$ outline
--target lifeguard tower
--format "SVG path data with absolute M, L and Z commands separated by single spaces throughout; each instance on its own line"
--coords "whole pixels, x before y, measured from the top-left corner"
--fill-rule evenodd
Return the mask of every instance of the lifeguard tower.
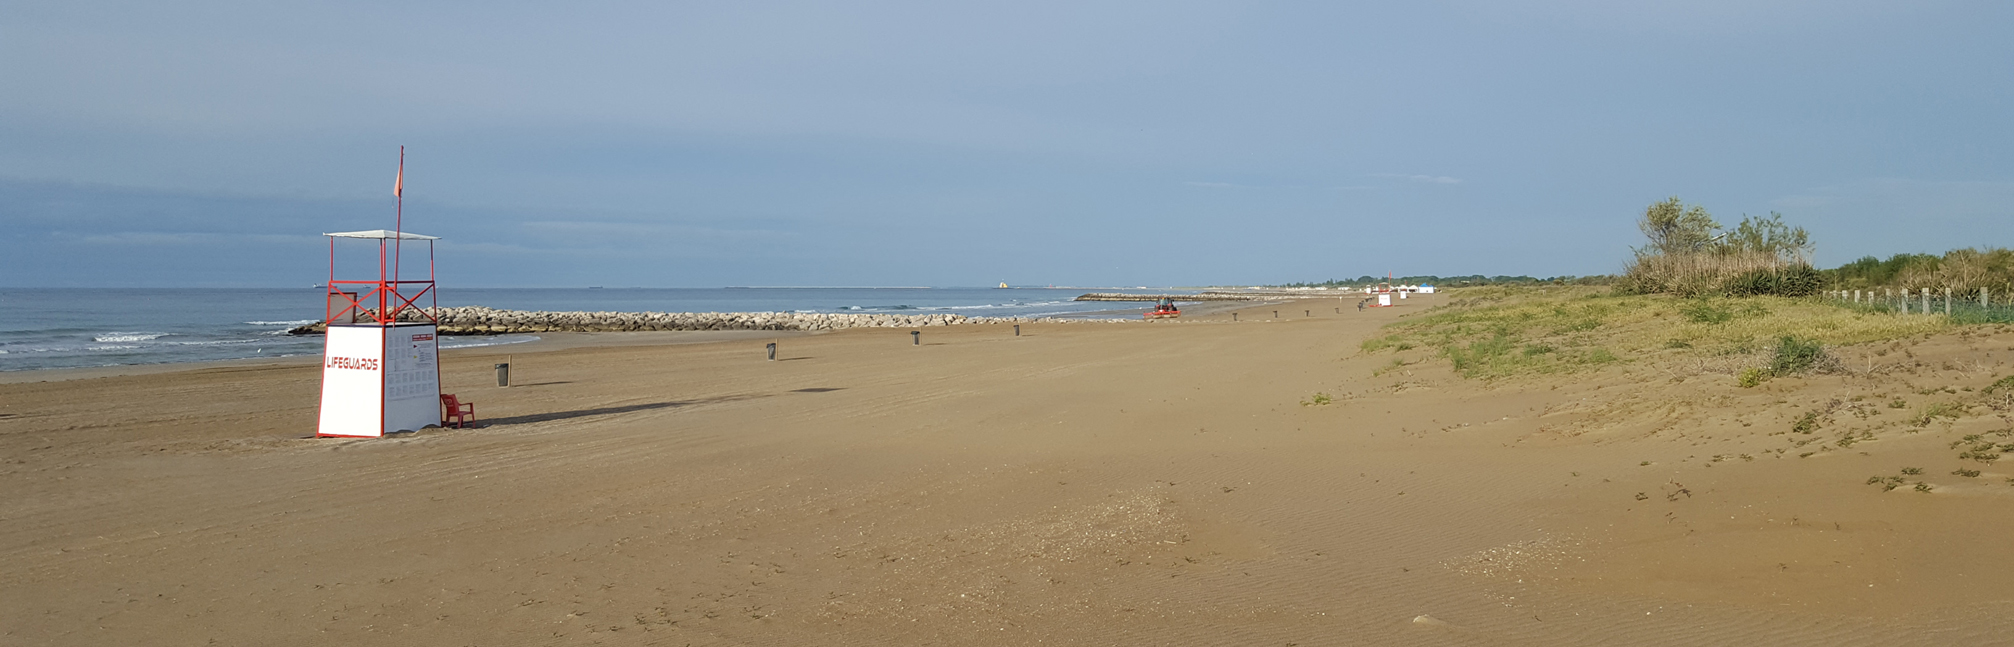
M 325 307 L 326 338 L 318 437 L 377 437 L 400 431 L 413 431 L 442 424 L 436 317 L 432 313 L 436 302 L 433 237 L 393 230 L 327 233 L 330 247 L 330 268 Z M 379 275 L 375 280 L 338 280 L 336 267 L 338 241 L 376 241 Z M 426 241 L 428 274 L 426 280 L 403 280 L 400 275 L 403 241 Z M 402 163 L 395 194 L 400 198 L 399 225 L 402 229 Z
M 1376 303 L 1370 307 L 1394 307 L 1393 298 L 1397 292 L 1388 281 L 1380 283 L 1370 291 L 1376 296 Z

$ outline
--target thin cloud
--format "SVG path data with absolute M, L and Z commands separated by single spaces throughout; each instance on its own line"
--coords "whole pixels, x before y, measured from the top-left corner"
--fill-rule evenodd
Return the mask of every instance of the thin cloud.
M 1462 179 L 1446 176 L 1438 176 L 1415 174 L 1378 173 L 1371 176 L 1374 177 L 1405 180 L 1417 183 L 1438 184 L 1449 185 L 1462 183 Z
M 1204 188 L 1223 189 L 1274 189 L 1297 190 L 1356 190 L 1372 188 L 1368 186 L 1354 185 L 1335 185 L 1331 186 L 1311 185 L 1254 185 L 1219 182 L 1189 181 L 1183 183 L 1184 185 Z

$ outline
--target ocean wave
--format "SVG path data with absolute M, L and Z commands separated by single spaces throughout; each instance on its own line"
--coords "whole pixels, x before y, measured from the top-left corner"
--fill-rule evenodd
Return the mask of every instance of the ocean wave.
M 139 346 L 129 345 L 110 345 L 108 346 L 98 346 L 88 347 L 83 350 L 96 351 L 132 350 L 141 348 Z
M 248 325 L 275 325 L 296 326 L 320 323 L 320 319 L 308 319 L 306 320 L 282 321 L 252 321 L 242 322 Z
M 455 341 L 445 341 L 437 347 L 444 349 L 457 349 L 526 343 L 542 339 L 536 336 L 527 336 L 525 337 L 502 337 L 473 340 L 469 343 L 459 343 Z
M 1045 301 L 1039 302 L 992 304 L 945 306 L 933 306 L 917 308 L 923 310 L 982 310 L 1016 308 L 1049 307 L 1071 303 L 1066 301 Z
M 197 346 L 232 345 L 236 344 L 259 343 L 267 341 L 258 339 L 234 339 L 232 340 L 217 340 L 201 341 L 173 342 L 178 345 Z
M 169 335 L 171 333 L 125 332 L 107 332 L 94 337 L 94 341 L 103 343 L 134 342 L 149 341 Z

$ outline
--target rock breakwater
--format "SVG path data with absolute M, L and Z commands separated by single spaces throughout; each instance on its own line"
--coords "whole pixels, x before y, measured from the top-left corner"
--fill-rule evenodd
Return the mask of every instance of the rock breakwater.
M 551 332 L 697 331 L 732 330 L 816 331 L 871 327 L 895 327 L 904 328 L 980 324 L 1017 323 L 1096 323 L 1125 321 L 1117 319 L 1095 319 L 974 317 L 952 314 L 842 314 L 781 312 L 679 313 L 653 312 L 566 312 L 502 310 L 478 306 L 436 308 L 430 311 L 443 335 L 482 335 Z M 325 333 L 325 325 L 318 323 L 292 328 L 289 334 L 309 335 Z M 427 320 L 418 310 L 409 310 L 400 314 L 400 321 L 419 322 Z

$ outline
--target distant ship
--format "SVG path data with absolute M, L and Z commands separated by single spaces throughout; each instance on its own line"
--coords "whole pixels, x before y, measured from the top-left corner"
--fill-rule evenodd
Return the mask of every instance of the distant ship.
M 1009 287 L 1007 283 L 1001 282 L 997 287 L 997 289 L 1008 289 Z

